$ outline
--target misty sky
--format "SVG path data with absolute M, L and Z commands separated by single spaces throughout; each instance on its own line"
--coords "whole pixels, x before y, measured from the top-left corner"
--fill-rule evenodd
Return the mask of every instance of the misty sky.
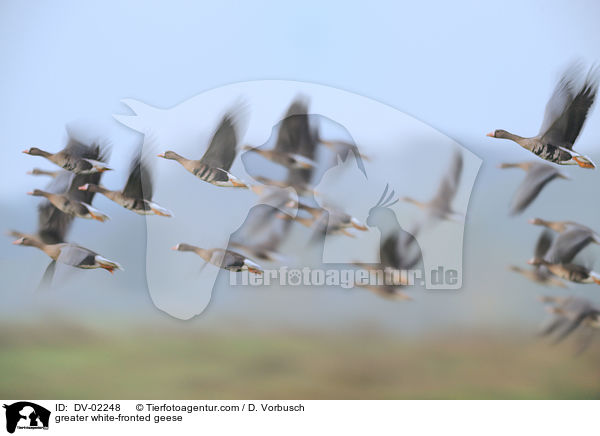
M 392 4 L 384 2 L 352 3 L 307 1 L 291 5 L 275 2 L 201 4 L 197 2 L 106 2 L 89 4 L 73 1 L 38 1 L 30 4 L 5 0 L 0 6 L 0 54 L 4 65 L 0 91 L 2 106 L 0 146 L 3 156 L 0 177 L 0 201 L 6 213 L 0 218 L 1 229 L 22 225 L 29 231 L 35 225 L 34 202 L 24 196 L 35 181 L 24 173 L 33 166 L 44 166 L 41 160 L 19 153 L 31 145 L 57 151 L 65 142 L 65 124 L 74 121 L 111 140 L 113 147 L 112 165 L 124 168 L 138 137 L 112 119 L 112 115 L 129 112 L 119 101 L 129 97 L 166 109 L 207 90 L 233 83 L 252 80 L 279 79 L 305 81 L 335 87 L 385 103 L 424 122 L 465 146 L 484 160 L 472 195 L 465 233 L 465 262 L 471 262 L 462 295 L 454 302 L 443 296 L 455 319 L 463 317 L 468 325 L 483 321 L 502 324 L 527 320 L 531 313 L 541 316 L 532 297 L 540 290 L 505 272 L 508 262 L 524 262 L 538 233 L 523 222 L 533 214 L 553 219 L 574 219 L 600 230 L 600 213 L 596 204 L 599 173 L 570 168 L 566 170 L 575 181 L 554 183 L 522 218 L 507 219 L 507 204 L 522 175 L 515 170 L 503 173 L 494 167 L 502 160 L 525 160 L 533 157 L 514 144 L 485 137 L 486 133 L 499 127 L 525 135 L 537 134 L 546 102 L 562 69 L 575 58 L 589 65 L 600 60 L 600 32 L 596 29 L 600 8 L 597 2 L 531 2 L 505 1 L 492 4 L 473 2 Z M 600 112 L 593 111 L 575 148 L 600 163 Z M 30 259 L 6 240 L 0 251 L 4 274 L 20 290 L 23 276 L 8 270 L 13 258 Z M 416 303 L 412 312 L 404 314 L 413 324 L 424 314 L 447 317 Z M 367 317 L 379 311 L 392 318 L 396 310 L 376 301 Z M 105 185 L 123 184 L 124 174 L 116 172 L 105 177 Z M 590 287 L 575 287 L 579 293 L 591 295 Z M 132 223 L 144 220 L 117 214 Z M 299 313 L 315 313 L 310 304 Z M 248 296 L 235 295 L 243 305 Z

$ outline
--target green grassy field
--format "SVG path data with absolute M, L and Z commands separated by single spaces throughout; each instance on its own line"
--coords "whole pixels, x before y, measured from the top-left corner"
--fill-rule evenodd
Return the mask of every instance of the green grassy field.
M 126 334 L 104 333 L 63 325 L 33 327 L 3 325 L 0 336 L 0 398 L 57 399 L 328 399 L 493 398 L 514 399 L 537 398 L 600 398 L 600 351 L 595 346 L 582 356 L 574 357 L 572 343 L 553 347 L 530 338 L 519 341 L 484 336 L 459 339 L 430 339 L 418 341 L 406 341 L 382 334 L 314 334 L 293 332 L 269 333 L 195 333 L 188 330 L 126 329 Z

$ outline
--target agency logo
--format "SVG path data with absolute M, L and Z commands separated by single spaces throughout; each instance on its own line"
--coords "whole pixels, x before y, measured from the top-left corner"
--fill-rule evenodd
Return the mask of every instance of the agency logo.
M 407 298 L 397 290 L 413 284 L 415 289 L 458 290 L 462 285 L 462 247 L 468 201 L 482 160 L 450 138 L 406 114 L 375 101 L 343 91 L 314 84 L 288 81 L 255 81 L 228 85 L 202 93 L 167 110 L 129 99 L 122 101 L 134 114 L 114 115 L 117 120 L 140 134 L 138 138 L 148 156 L 156 155 L 174 162 L 156 161 L 155 183 L 157 198 L 166 198 L 176 220 L 147 218 L 146 271 L 148 288 L 157 307 L 178 318 L 189 319 L 207 308 L 213 289 L 227 289 L 226 270 L 229 274 L 229 286 L 240 285 L 273 286 L 362 287 L 386 298 Z M 201 165 L 181 165 L 199 157 Z M 351 299 L 355 293 L 341 293 Z
M 6 417 L 6 429 L 8 433 L 14 433 L 16 429 L 41 429 L 48 430 L 49 422 L 51 412 L 45 408 L 34 403 L 25 401 L 21 401 L 8 405 L 4 405 Z

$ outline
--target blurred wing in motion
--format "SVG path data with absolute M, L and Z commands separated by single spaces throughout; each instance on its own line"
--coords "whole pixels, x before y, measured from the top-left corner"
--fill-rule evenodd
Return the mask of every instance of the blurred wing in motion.
M 521 213 L 535 200 L 541 191 L 548 183 L 559 175 L 558 170 L 553 166 L 543 163 L 537 163 L 532 163 L 531 167 L 527 172 L 526 176 L 523 181 L 519 186 L 512 201 L 510 213 L 514 215 Z
M 228 112 L 223 118 L 212 138 L 207 150 L 200 161 L 212 168 L 218 168 L 229 172 L 236 155 L 238 140 L 238 135 L 236 131 L 236 118 L 233 112 Z
M 546 228 L 540 235 L 538 239 L 535 247 L 534 254 L 535 258 L 539 259 L 543 259 L 551 246 L 553 241 L 553 235 L 551 231 Z
M 584 124 L 590 108 L 593 104 L 596 96 L 598 85 L 598 68 L 592 68 L 585 79 L 583 84 L 575 96 L 575 83 L 581 74 L 581 69 L 579 65 L 575 64 L 563 75 L 547 105 L 545 116 L 540 133 L 542 140 L 546 143 L 571 149 Z
M 451 212 L 452 210 L 451 204 L 458 190 L 463 169 L 463 157 L 461 152 L 457 149 L 453 153 L 451 164 L 447 172 L 440 182 L 438 190 L 436 194 L 430 202 L 430 206 L 434 213 L 437 211 L 444 212 Z
M 151 168 L 142 151 L 143 147 L 141 145 L 131 161 L 129 175 L 124 188 L 122 192 L 125 197 L 136 199 L 142 199 L 151 200 L 153 195 L 153 184 Z
M 585 228 L 573 227 L 559 234 L 559 235 L 553 243 L 545 256 L 546 260 L 551 263 L 570 263 L 580 251 L 594 241 L 594 237 L 592 232 Z
M 57 262 L 72 266 L 82 267 L 91 266 L 96 263 L 95 259 L 96 253 L 92 251 L 74 244 L 66 244 L 62 248 L 59 257 L 57 258 Z
M 66 235 L 72 224 L 74 217 L 66 214 L 62 212 L 53 205 L 45 198 L 38 207 L 38 236 L 45 244 L 54 244 L 64 242 Z M 72 173 L 65 171 L 61 171 L 59 175 L 50 182 L 45 189 L 49 193 L 62 194 L 66 193 L 69 188 L 74 177 Z
M 51 286 L 54 275 L 56 268 L 56 261 L 52 260 L 49 265 L 48 265 L 38 286 L 38 290 L 42 290 L 43 289 L 48 288 Z

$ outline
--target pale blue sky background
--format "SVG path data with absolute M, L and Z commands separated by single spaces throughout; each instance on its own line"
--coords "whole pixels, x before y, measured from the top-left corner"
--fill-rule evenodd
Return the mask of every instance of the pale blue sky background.
M 128 137 L 125 128 L 113 121 L 111 115 L 127 111 L 119 102 L 123 98 L 138 99 L 160 107 L 171 107 L 207 89 L 235 82 L 259 79 L 284 79 L 317 82 L 363 95 L 400 109 L 442 131 L 482 157 L 484 164 L 471 200 L 464 255 L 473 262 L 461 299 L 469 304 L 455 303 L 455 319 L 468 319 L 468 325 L 482 321 L 503 324 L 529 320 L 531 311 L 520 311 L 524 305 L 533 305 L 535 290 L 502 270 L 514 252 L 515 262 L 525 261 L 536 235 L 523 222 L 531 214 L 545 214 L 547 218 L 580 220 L 600 231 L 600 215 L 596 204 L 600 173 L 568 169 L 577 180 L 555 185 L 544 203 L 540 203 L 523 218 L 507 221 L 506 207 L 520 175 L 494 170 L 500 159 L 528 159 L 532 156 L 508 142 L 494 141 L 484 136 L 491 129 L 502 128 L 526 135 L 537 133 L 546 101 L 562 68 L 577 57 L 589 64 L 600 61 L 599 3 L 591 1 L 561 2 L 406 2 L 219 2 L 106 2 L 48 1 L 25 2 L 4 0 L 0 4 L 0 56 L 2 60 L 0 145 L 3 155 L 0 177 L 0 200 L 5 213 L 0 223 L 4 229 L 19 224 L 31 228 L 34 224 L 33 203 L 22 194 L 31 188 L 32 179 L 24 174 L 36 159 L 18 153 L 33 144 L 55 150 L 63 144 L 65 123 L 78 119 L 104 125 L 118 137 Z M 594 110 L 576 148 L 600 163 L 600 112 Z M 0 252 L 3 264 L 17 255 L 29 260 L 22 250 L 17 252 L 6 242 Z M 117 166 L 131 151 L 115 143 L 114 162 Z M 105 183 L 120 183 L 123 176 L 111 173 Z M 11 285 L 19 280 L 12 274 Z M 418 302 L 412 310 L 418 315 Z

